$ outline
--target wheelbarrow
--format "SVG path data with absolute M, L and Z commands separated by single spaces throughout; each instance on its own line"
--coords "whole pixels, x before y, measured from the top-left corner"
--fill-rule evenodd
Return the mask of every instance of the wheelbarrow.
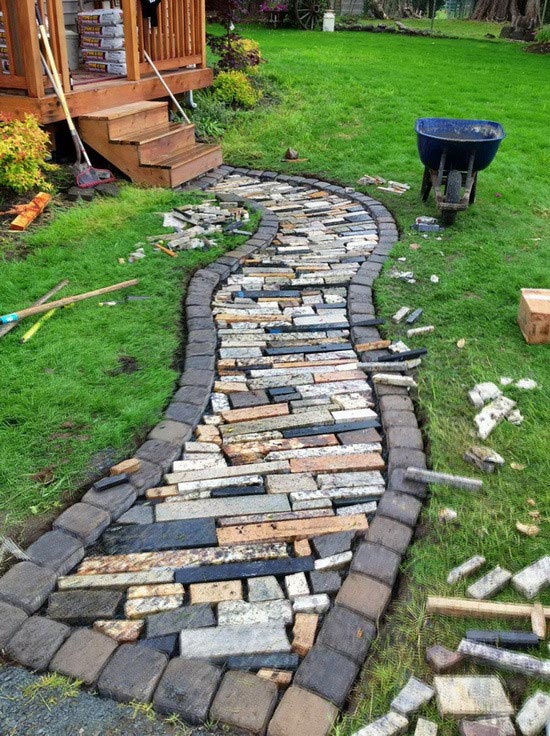
M 493 160 L 505 135 L 503 127 L 498 123 L 489 121 L 436 118 L 419 118 L 415 124 L 419 156 L 425 167 L 421 189 L 422 201 L 427 201 L 430 192 L 433 187 L 437 207 L 441 212 L 441 218 L 444 225 L 452 225 L 458 212 L 464 210 L 475 201 L 478 172 L 488 167 Z

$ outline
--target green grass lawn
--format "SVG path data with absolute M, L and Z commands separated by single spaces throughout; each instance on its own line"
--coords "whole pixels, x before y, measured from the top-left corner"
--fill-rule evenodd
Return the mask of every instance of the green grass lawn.
M 437 36 L 447 36 L 455 38 L 474 39 L 484 39 L 487 33 L 488 34 L 498 37 L 502 28 L 505 24 L 493 22 L 487 22 L 473 21 L 465 19 L 448 19 L 445 17 L 441 17 L 439 12 L 434 20 L 433 33 Z M 431 18 L 425 18 L 418 19 L 414 18 L 405 18 L 400 21 L 407 27 L 424 30 L 431 30 Z M 363 25 L 374 25 L 383 24 L 391 27 L 395 24 L 393 20 L 382 21 L 374 20 L 371 18 L 349 18 L 345 20 L 354 24 L 359 23 Z
M 336 728 L 339 736 L 347 736 L 373 716 L 381 715 L 408 675 L 429 676 L 423 657 L 426 645 L 437 642 L 456 646 L 467 626 L 479 622 L 424 617 L 425 594 L 463 595 L 466 585 L 446 586 L 447 571 L 476 552 L 487 557 L 487 570 L 498 564 L 515 571 L 548 552 L 550 409 L 550 347 L 526 346 L 515 322 L 521 287 L 549 287 L 550 239 L 550 206 L 548 127 L 550 99 L 544 92 L 550 82 L 548 59 L 525 54 L 519 45 L 353 33 L 322 34 L 248 27 L 242 31 L 259 41 L 270 73 L 280 79 L 285 99 L 278 107 L 257 110 L 240 118 L 224 139 L 225 158 L 233 164 L 313 174 L 353 185 L 365 172 L 412 184 L 412 190 L 402 197 L 368 189 L 394 212 L 403 235 L 392 256 L 407 258 L 398 267 L 414 271 L 418 282 L 412 286 L 388 278 L 388 268 L 376 288 L 376 300 L 392 337 L 404 336 L 404 328 L 391 326 L 389 318 L 402 304 L 425 309 L 421 324 L 435 324 L 433 336 L 408 340 L 411 347 L 426 345 L 430 351 L 421 371 L 419 392 L 432 465 L 437 470 L 480 476 L 462 461 L 462 454 L 476 440 L 467 391 L 476 381 L 531 377 L 542 387 L 534 392 L 507 390 L 526 418 L 520 428 L 506 423 L 497 428 L 486 443 L 504 456 L 507 465 L 497 476 L 486 476 L 484 490 L 478 495 L 438 487 L 423 515 L 421 532 L 404 565 L 406 587 L 392 611 L 391 623 L 366 668 L 357 691 L 358 713 Z M 433 236 L 425 239 L 409 230 L 416 215 L 438 215 L 432 199 L 424 206 L 418 196 L 422 173 L 413 130 L 415 118 L 423 116 L 471 117 L 502 122 L 508 135 L 491 167 L 480 174 L 477 201 L 440 240 Z M 521 537 L 515 530 L 516 521 L 530 522 L 527 499 L 534 498 L 541 515 L 541 532 L 537 538 Z M 459 524 L 445 527 L 437 521 L 437 511 L 448 505 L 459 513 Z M 280 158 L 289 145 L 308 161 L 298 164 L 282 163 Z M 516 678 L 507 678 L 517 704 L 523 697 L 523 687 Z M 510 588 L 496 599 L 520 600 Z M 456 726 L 443 724 L 440 734 L 455 733 Z M 438 285 L 430 283 L 432 273 L 441 277 Z M 455 343 L 463 337 L 467 343 L 461 351 Z M 509 467 L 512 462 L 526 467 L 521 471 Z M 410 243 L 420 243 L 420 250 L 410 250 Z M 484 627 L 498 626 L 499 622 L 485 622 Z M 541 598 L 550 604 L 548 591 Z
M 30 252 L 25 260 L 0 262 L 1 288 L 0 313 L 10 312 L 28 305 L 64 278 L 71 282 L 56 298 L 79 293 L 138 277 L 138 287 L 85 301 L 56 313 L 27 344 L 19 340 L 36 318 L 29 318 L 1 340 L 0 361 L 4 399 L 0 404 L 0 532 L 7 528 L 13 532 L 15 524 L 69 501 L 79 486 L 97 472 L 101 463 L 125 458 L 159 419 L 172 393 L 178 373 L 177 355 L 180 343 L 180 306 L 186 282 L 193 270 L 212 261 L 229 247 L 235 247 L 247 238 L 243 236 L 216 236 L 217 246 L 209 251 L 188 251 L 171 258 L 145 245 L 146 257 L 131 264 L 118 264 L 147 236 L 163 233 L 161 212 L 183 203 L 200 201 L 201 197 L 157 189 L 123 187 L 119 199 L 97 199 L 90 205 L 77 206 L 56 215 L 48 226 L 36 229 L 24 241 Z M 99 301 L 123 301 L 128 294 L 148 296 L 147 300 L 100 307 Z M 131 373 L 120 371 L 123 355 L 135 360 L 137 370 Z

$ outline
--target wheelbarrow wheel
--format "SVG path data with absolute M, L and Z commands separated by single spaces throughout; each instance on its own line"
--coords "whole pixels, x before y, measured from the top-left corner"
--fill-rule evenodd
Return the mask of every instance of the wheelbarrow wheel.
M 452 170 L 447 174 L 445 202 L 451 204 L 458 204 L 461 198 L 462 178 L 461 172 L 456 170 Z M 457 212 L 454 210 L 442 210 L 442 220 L 444 225 L 449 226 L 453 224 L 456 218 Z

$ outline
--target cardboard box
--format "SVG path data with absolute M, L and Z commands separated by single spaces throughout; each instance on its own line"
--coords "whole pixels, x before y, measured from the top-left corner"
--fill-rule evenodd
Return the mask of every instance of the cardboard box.
M 532 344 L 550 344 L 550 289 L 522 289 L 518 315 L 518 323 L 527 343 Z

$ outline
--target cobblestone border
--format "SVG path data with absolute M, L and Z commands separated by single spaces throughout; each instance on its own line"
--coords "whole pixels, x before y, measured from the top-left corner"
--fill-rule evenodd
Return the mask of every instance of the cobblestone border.
M 0 646 L 14 660 L 34 669 L 53 669 L 97 686 L 101 694 L 122 701 L 152 701 L 160 712 L 175 712 L 194 724 L 212 716 L 231 725 L 230 712 L 236 701 L 254 708 L 254 701 L 264 701 L 265 720 L 250 732 L 272 736 L 327 736 L 365 660 L 391 598 L 403 557 L 408 549 L 427 488 L 425 484 L 404 480 L 404 469 L 410 465 L 426 467 L 422 438 L 408 389 L 374 384 L 386 441 L 387 485 L 374 519 L 355 552 L 349 572 L 321 628 L 314 645 L 297 670 L 293 683 L 277 705 L 276 686 L 249 673 L 226 672 L 212 664 L 176 659 L 169 662 L 163 653 L 131 644 L 118 645 L 98 632 L 72 628 L 35 614 L 56 586 L 58 577 L 72 569 L 84 556 L 84 546 L 91 544 L 149 488 L 156 485 L 181 453 L 181 444 L 190 439 L 207 406 L 215 375 L 216 329 L 210 306 L 214 290 L 254 252 L 270 245 L 278 230 L 278 217 L 259 203 L 247 200 L 245 204 L 262 213 L 260 227 L 248 241 L 192 275 L 186 297 L 187 348 L 178 388 L 165 412 L 165 417 L 151 432 L 135 454 L 141 461 L 141 469 L 111 491 L 89 490 L 80 501 L 63 512 L 48 531 L 28 548 L 29 561 L 18 562 L 0 580 Z M 348 198 L 367 208 L 378 226 L 379 243 L 351 280 L 348 292 L 348 311 L 353 345 L 382 338 L 376 327 L 363 324 L 376 317 L 372 287 L 399 236 L 391 213 L 375 199 L 350 189 L 305 177 L 222 166 L 184 188 L 206 190 L 232 172 L 321 189 Z M 362 362 L 384 359 L 387 350 L 360 353 Z

